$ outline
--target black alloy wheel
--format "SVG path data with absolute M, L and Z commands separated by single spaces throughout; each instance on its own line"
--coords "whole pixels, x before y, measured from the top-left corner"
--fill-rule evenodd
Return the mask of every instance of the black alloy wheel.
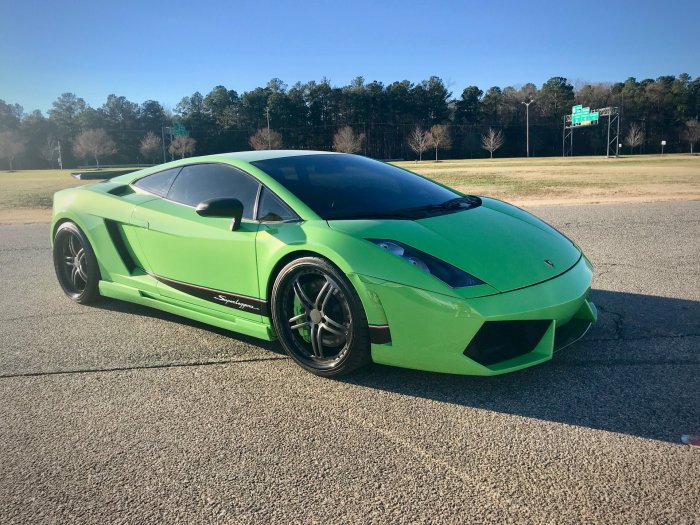
M 344 275 L 327 261 L 316 257 L 306 257 L 291 262 L 277 275 L 272 294 L 272 313 L 274 326 L 281 343 L 290 357 L 307 370 L 321 376 L 330 377 L 349 373 L 370 361 L 369 327 L 359 297 Z
M 89 242 L 82 231 L 73 222 L 64 222 L 58 228 L 54 237 L 53 256 L 54 266 L 59 283 L 67 296 L 78 303 L 85 304 L 95 300 L 100 296 L 98 287 L 100 278 L 99 269 L 95 255 Z

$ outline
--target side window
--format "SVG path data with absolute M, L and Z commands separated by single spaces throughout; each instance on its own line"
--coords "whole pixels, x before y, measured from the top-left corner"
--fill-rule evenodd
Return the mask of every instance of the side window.
M 164 197 L 166 196 L 175 178 L 181 169 L 180 167 L 169 169 L 146 176 L 134 182 L 132 185 L 139 188 L 159 196 Z
M 258 209 L 258 220 L 265 221 L 278 221 L 295 220 L 299 218 L 292 210 L 267 188 L 263 188 L 260 199 Z
M 244 218 L 252 219 L 255 200 L 258 192 L 259 183 L 251 177 L 236 168 L 219 164 L 197 164 L 184 167 L 166 195 L 168 199 L 194 207 L 204 200 L 222 197 L 231 197 L 239 199 L 242 203 L 244 208 L 243 213 Z

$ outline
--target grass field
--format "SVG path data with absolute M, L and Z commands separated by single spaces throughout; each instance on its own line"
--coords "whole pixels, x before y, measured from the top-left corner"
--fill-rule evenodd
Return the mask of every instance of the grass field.
M 454 160 L 435 162 L 428 160 L 420 162 L 400 162 L 396 164 L 467 193 L 497 197 L 520 205 L 593 203 L 598 202 L 633 202 L 700 199 L 700 156 L 680 155 L 645 155 L 607 159 L 602 157 Z M 52 194 L 61 189 L 95 181 L 80 182 L 69 175 L 71 170 L 36 170 L 30 171 L 0 172 L 0 223 L 49 222 Z
M 501 198 L 522 205 L 547 203 L 551 204 L 675 200 L 689 200 L 700 199 L 700 156 L 680 155 L 646 155 L 608 159 L 601 157 L 488 159 L 472 160 L 450 160 L 436 163 L 431 161 L 416 162 L 401 162 L 396 164 L 464 192 Z

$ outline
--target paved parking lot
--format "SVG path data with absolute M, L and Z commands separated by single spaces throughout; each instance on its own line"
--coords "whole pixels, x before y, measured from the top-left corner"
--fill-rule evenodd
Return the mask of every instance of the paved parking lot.
M 700 202 L 536 208 L 532 210 L 578 241 L 597 267 L 593 294 L 601 319 L 582 342 L 557 354 L 552 362 L 519 373 L 493 378 L 447 376 L 375 366 L 339 382 L 306 374 L 281 353 L 281 348 L 123 302 L 106 301 L 94 307 L 74 305 L 62 295 L 53 275 L 47 225 L 0 226 L 0 523 L 145 523 L 149 522 L 294 523 L 423 523 L 505 522 L 698 523 L 700 512 L 700 449 L 680 444 L 681 434 L 700 434 Z

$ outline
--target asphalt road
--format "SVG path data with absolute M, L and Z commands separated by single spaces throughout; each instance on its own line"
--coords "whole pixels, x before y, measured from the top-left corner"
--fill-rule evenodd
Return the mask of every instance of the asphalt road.
M 552 362 L 518 373 L 490 379 L 448 376 L 374 366 L 344 381 L 323 380 L 304 372 L 281 354 L 278 346 L 230 334 L 155 311 L 112 300 L 93 307 L 75 305 L 62 295 L 54 278 L 46 225 L 0 226 L 0 523 L 390 523 L 538 522 L 547 523 L 698 523 L 700 519 L 700 449 L 680 444 L 681 434 L 700 434 L 700 202 L 664 204 L 612 205 L 539 208 L 534 211 L 578 241 L 597 266 L 593 297 L 600 309 L 600 320 L 582 342 L 557 354 Z

